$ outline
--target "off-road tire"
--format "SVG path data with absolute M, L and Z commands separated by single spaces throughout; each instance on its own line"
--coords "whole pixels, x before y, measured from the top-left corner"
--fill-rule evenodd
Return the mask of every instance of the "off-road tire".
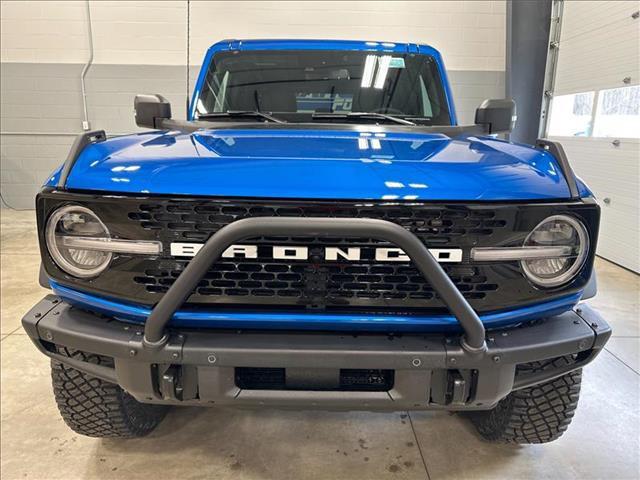
M 89 375 L 52 359 L 51 366 L 53 390 L 59 411 L 66 424 L 77 433 L 92 437 L 108 437 L 129 438 L 145 436 L 157 426 L 168 411 L 166 406 L 144 404 L 139 402 L 117 385 Z M 65 350 L 66 355 L 94 363 L 104 363 L 106 357 L 92 355 L 88 356 L 82 352 Z
M 578 403 L 581 380 L 581 368 L 554 379 L 528 388 L 514 391 L 498 403 L 493 410 L 470 413 L 471 420 L 482 437 L 487 440 L 495 442 L 524 444 L 547 443 L 557 439 L 566 431 L 574 415 Z

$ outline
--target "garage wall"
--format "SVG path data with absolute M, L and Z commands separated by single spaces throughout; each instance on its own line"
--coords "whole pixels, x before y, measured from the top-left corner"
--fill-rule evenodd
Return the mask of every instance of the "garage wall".
M 86 4 L 82 1 L 3 1 L 0 5 L 1 60 L 0 79 L 1 94 L 0 123 L 1 138 L 0 185 L 3 202 L 15 208 L 32 208 L 35 194 L 48 174 L 65 159 L 75 135 L 82 131 L 83 115 L 80 74 L 89 56 L 88 27 Z M 136 131 L 133 118 L 133 96 L 140 92 L 163 93 L 172 103 L 177 117 L 184 117 L 186 88 L 187 4 L 183 1 L 137 2 L 90 1 L 94 49 L 94 61 L 86 77 L 88 112 L 91 129 L 104 129 L 111 134 Z
M 610 88 L 623 85 L 622 80 L 626 77 L 630 77 L 634 85 L 640 83 L 638 60 L 640 56 L 640 20 L 632 15 L 640 10 L 640 1 L 592 1 L 586 2 L 565 2 L 564 6 L 558 63 L 554 89 L 555 95 Z
M 636 15 L 640 8 L 640 1 L 592 1 L 588 2 L 565 2 L 564 7 L 556 77 L 550 119 L 550 136 L 563 144 L 575 172 L 590 185 L 602 209 L 601 229 L 597 254 L 634 271 L 640 271 L 640 96 L 625 98 L 621 118 L 605 131 L 597 126 L 606 113 L 601 102 L 606 90 L 617 89 L 628 92 L 640 85 L 640 20 Z M 574 130 L 562 131 L 567 129 L 572 120 L 579 121 Z M 580 100 L 568 96 L 573 94 L 584 94 Z
M 405 1 L 244 2 L 130 1 L 90 1 L 95 58 L 86 78 L 88 112 L 91 128 L 101 128 L 112 134 L 136 131 L 132 113 L 132 101 L 136 93 L 161 93 L 171 100 L 175 117 L 184 118 L 187 93 L 193 86 L 201 60 L 210 44 L 225 38 L 332 38 L 399 41 L 431 44 L 442 52 L 450 74 L 460 121 L 472 123 L 475 108 L 484 98 L 504 96 L 505 42 L 505 1 L 499 1 Z M 79 75 L 89 56 L 88 25 L 85 1 L 2 1 L 1 7 L 1 155 L 0 170 L 2 199 L 15 208 L 32 208 L 34 196 L 43 180 L 65 157 L 74 135 L 81 131 L 83 115 Z

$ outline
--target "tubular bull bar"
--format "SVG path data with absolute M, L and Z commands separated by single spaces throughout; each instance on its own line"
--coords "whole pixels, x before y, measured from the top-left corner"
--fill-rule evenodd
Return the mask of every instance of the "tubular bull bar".
M 169 337 L 165 330 L 175 312 L 182 306 L 211 266 L 231 244 L 258 236 L 297 236 L 370 238 L 389 242 L 402 249 L 440 297 L 461 325 L 464 334 L 460 339 L 460 344 L 465 351 L 472 354 L 482 353 L 487 349 L 484 326 L 476 313 L 423 243 L 413 234 L 397 224 L 384 220 L 356 218 L 287 218 L 260 217 L 239 220 L 225 226 L 215 233 L 191 261 L 153 310 L 146 321 L 144 333 L 144 345 L 148 348 L 155 349 L 160 348 L 167 343 Z

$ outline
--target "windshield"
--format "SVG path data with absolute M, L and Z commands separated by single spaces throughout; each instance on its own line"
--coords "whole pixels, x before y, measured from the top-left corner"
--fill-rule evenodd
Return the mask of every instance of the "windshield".
M 268 112 L 287 121 L 325 121 L 331 115 L 347 118 L 363 118 L 355 113 L 376 113 L 411 119 L 423 124 L 434 125 L 450 125 L 451 121 L 445 93 L 435 59 L 431 56 L 415 54 L 396 54 L 356 51 L 268 50 L 220 52 L 214 56 L 207 72 L 196 107 L 196 117 L 203 117 L 209 114 L 228 112 Z

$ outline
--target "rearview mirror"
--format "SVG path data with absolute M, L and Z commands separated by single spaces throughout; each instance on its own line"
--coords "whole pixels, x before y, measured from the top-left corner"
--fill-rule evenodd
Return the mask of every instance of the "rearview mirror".
M 155 129 L 162 128 L 162 120 L 171 118 L 171 106 L 169 100 L 158 94 L 137 94 L 134 100 L 135 120 L 137 125 L 141 127 Z
M 487 134 L 507 133 L 512 131 L 515 125 L 516 119 L 516 105 L 514 100 L 510 99 L 485 99 L 476 111 L 475 120 L 476 125 L 481 125 Z

